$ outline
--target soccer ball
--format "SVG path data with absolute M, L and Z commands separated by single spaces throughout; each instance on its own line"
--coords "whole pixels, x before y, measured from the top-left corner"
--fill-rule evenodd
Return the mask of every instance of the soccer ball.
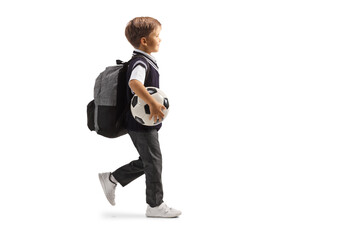
M 154 126 L 159 124 L 163 122 L 158 119 L 156 123 L 154 123 L 154 119 L 153 117 L 150 121 L 150 109 L 148 104 L 136 95 L 134 95 L 131 101 L 131 111 L 132 115 L 137 122 L 143 125 L 148 126 Z M 158 102 L 165 106 L 166 109 L 163 109 L 164 116 L 163 120 L 165 119 L 168 113 L 169 109 L 169 101 L 167 97 L 164 92 L 159 89 L 155 87 L 146 87 L 147 90 L 154 99 Z

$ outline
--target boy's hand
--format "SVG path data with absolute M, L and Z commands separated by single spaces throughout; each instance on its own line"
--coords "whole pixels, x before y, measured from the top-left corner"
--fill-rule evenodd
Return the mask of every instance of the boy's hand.
M 130 80 L 129 85 L 136 95 L 137 95 L 142 99 L 149 105 L 150 111 L 150 116 L 149 120 L 153 119 L 154 117 L 154 122 L 155 124 L 158 120 L 162 121 L 164 116 L 164 114 L 161 110 L 166 109 L 163 105 L 157 102 L 148 92 L 144 86 L 140 81 L 134 80 Z
M 150 112 L 150 116 L 149 120 L 152 120 L 150 119 L 154 118 L 154 123 L 158 122 L 159 121 L 157 120 L 162 121 L 164 117 L 164 113 L 162 111 L 163 109 L 167 109 L 163 105 L 159 103 L 154 101 L 152 104 L 149 104 Z

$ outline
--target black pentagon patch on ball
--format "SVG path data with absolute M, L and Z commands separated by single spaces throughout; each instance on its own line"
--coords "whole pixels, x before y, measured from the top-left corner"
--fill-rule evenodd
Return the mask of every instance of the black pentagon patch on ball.
M 167 108 L 165 109 L 169 109 L 169 102 L 168 98 L 164 98 L 164 100 L 163 105 Z
M 135 107 L 137 105 L 138 101 L 138 96 L 134 96 L 134 97 L 132 101 L 132 106 Z
M 141 124 L 144 124 L 144 121 L 140 118 L 136 116 L 135 115 L 135 120 Z
M 145 111 L 146 114 L 150 114 L 150 109 L 148 104 L 147 103 L 144 107 Z
M 147 92 L 148 91 L 150 95 L 154 94 L 158 91 L 154 88 L 147 88 Z

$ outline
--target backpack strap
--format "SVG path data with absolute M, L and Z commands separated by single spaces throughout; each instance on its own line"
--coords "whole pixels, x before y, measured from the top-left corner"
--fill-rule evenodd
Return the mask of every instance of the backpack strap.
M 135 55 L 127 62 L 128 63 L 132 60 L 136 58 L 142 58 L 144 61 L 146 65 L 147 66 L 144 66 L 146 70 L 146 74 L 145 79 L 147 78 L 150 70 L 150 65 L 147 61 L 145 57 L 139 54 Z M 116 62 L 117 65 L 120 65 L 127 63 L 125 62 L 121 60 L 117 59 Z
M 117 59 L 116 62 L 117 65 L 120 65 L 124 63 L 122 60 Z

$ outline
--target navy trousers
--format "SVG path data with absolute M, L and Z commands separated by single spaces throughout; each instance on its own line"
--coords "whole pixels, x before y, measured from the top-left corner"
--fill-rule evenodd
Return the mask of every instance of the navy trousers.
M 162 169 L 162 157 L 159 143 L 158 138 L 158 131 L 155 129 L 145 132 L 128 131 L 133 143 L 137 150 L 140 156 L 139 156 L 138 160 L 135 160 L 119 168 L 111 174 L 114 176 L 114 177 L 123 187 L 142 175 L 145 174 L 146 182 L 146 201 L 151 207 L 155 207 L 160 205 L 163 201 L 163 190 L 161 177 Z

